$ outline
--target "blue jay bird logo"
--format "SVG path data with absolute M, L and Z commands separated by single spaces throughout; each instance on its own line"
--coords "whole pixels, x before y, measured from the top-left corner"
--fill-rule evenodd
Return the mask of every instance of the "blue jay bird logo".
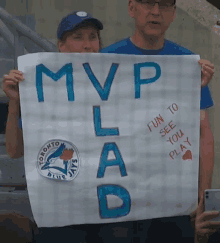
M 45 165 L 40 169 L 43 170 L 50 168 L 56 169 L 62 172 L 66 175 L 67 175 L 67 168 L 69 159 L 72 159 L 71 152 L 72 151 L 72 156 L 74 152 L 73 150 L 69 150 L 65 150 L 66 147 L 63 142 L 58 149 L 47 158 L 47 163 L 46 161 Z M 50 164 L 55 162 L 58 158 L 65 159 L 67 159 L 63 161 L 65 167 L 64 169 L 56 166 L 50 166 Z M 67 153 L 70 151 L 70 155 L 69 158 Z M 66 157 L 65 154 L 67 154 Z
M 75 146 L 69 142 L 61 140 L 52 140 L 44 145 L 41 150 L 38 156 L 38 171 L 44 176 L 52 179 L 65 180 L 71 180 L 75 178 L 78 172 L 79 168 L 79 155 L 77 150 Z

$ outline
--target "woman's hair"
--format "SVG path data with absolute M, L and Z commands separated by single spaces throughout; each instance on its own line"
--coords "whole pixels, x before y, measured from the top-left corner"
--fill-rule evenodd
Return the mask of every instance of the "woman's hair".
M 57 46 L 58 50 L 59 49 L 58 44 L 58 42 L 65 43 L 68 37 L 72 35 L 76 30 L 81 28 L 82 27 L 92 26 L 96 28 L 97 30 L 97 32 L 99 40 L 99 49 L 102 49 L 102 40 L 100 35 L 100 31 L 94 24 L 89 22 L 84 22 L 86 23 L 83 23 L 77 26 L 77 27 L 70 31 L 64 32 L 60 39 L 58 39 Z M 60 53 L 60 50 L 59 51 Z

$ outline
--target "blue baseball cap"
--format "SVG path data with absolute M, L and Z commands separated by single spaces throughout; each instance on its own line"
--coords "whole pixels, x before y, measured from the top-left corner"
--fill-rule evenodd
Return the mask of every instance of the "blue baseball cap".
M 91 14 L 84 11 L 73 11 L 73 12 L 64 17 L 58 25 L 57 34 L 58 39 L 61 39 L 63 35 L 65 32 L 74 30 L 79 24 L 90 22 L 96 25 L 98 29 L 102 30 L 103 29 L 103 25 L 102 24 L 98 19 L 94 18 Z

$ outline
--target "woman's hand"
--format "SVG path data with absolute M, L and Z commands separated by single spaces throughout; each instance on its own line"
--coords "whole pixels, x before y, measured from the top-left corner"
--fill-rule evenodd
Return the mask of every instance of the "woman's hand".
M 3 82 L 3 90 L 10 99 L 11 100 L 18 101 L 20 100 L 19 93 L 19 88 L 18 83 L 24 80 L 23 73 L 17 70 L 11 70 L 8 75 L 4 75 Z

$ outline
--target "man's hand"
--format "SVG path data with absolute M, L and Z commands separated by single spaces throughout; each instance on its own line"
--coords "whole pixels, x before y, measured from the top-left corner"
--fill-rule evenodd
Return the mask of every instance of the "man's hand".
M 202 68 L 201 73 L 202 71 L 201 86 L 202 87 L 203 87 L 207 85 L 208 85 L 208 84 L 211 80 L 214 74 L 215 70 L 214 66 L 211 62 L 207 60 L 202 59 L 198 61 L 199 64 Z
M 191 213 L 190 216 L 191 225 L 195 230 L 195 221 L 197 213 L 197 209 Z
M 191 226 L 195 229 L 195 222 L 197 214 L 197 210 L 198 208 L 197 206 L 196 210 L 193 211 L 190 215 Z M 198 198 L 198 205 L 200 202 L 201 198 Z
M 213 219 L 219 216 L 219 212 L 217 211 L 205 211 L 205 207 L 204 202 L 203 195 L 202 193 L 201 197 L 197 210 L 196 214 L 195 223 L 195 243 L 207 243 L 210 236 L 214 233 L 219 231 L 220 223 L 220 222 L 216 221 L 210 221 Z

